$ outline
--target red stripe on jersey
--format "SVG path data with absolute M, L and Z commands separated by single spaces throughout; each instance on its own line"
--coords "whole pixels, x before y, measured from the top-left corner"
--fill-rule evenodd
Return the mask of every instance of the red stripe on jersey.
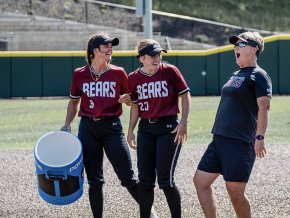
M 183 94 L 189 90 L 188 86 L 181 73 L 174 65 L 165 64 L 161 64 L 158 71 L 154 74 L 150 75 L 145 74 L 139 69 L 129 74 L 128 81 L 129 86 L 129 90 L 131 93 L 133 103 L 138 103 L 139 109 L 139 115 L 142 119 L 155 118 L 166 116 L 170 116 L 175 115 L 179 113 L 178 102 L 178 95 Z
M 74 71 L 71 86 L 71 98 L 81 98 L 79 116 L 98 117 L 103 117 L 120 116 L 122 112 L 122 104 L 118 102 L 119 97 L 123 94 L 128 93 L 128 85 L 127 81 L 128 77 L 124 69 L 118 66 L 110 65 L 109 69 L 101 75 L 99 79 L 95 80 L 96 77 L 93 77 L 90 71 L 89 66 L 78 68 Z

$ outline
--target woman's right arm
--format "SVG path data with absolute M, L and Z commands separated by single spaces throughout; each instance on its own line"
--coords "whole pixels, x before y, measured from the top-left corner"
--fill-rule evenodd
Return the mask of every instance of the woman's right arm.
M 78 106 L 80 101 L 80 97 L 79 99 L 70 99 L 70 100 L 67 107 L 67 113 L 65 122 L 64 126 L 62 126 L 60 130 L 62 131 L 66 131 L 70 132 L 71 130 L 71 124 L 76 115 L 78 110 Z
M 139 118 L 138 104 L 132 104 L 131 108 L 130 109 L 130 118 L 128 130 L 127 139 L 128 143 L 131 148 L 136 149 L 137 147 L 136 141 L 135 138 L 134 130 Z

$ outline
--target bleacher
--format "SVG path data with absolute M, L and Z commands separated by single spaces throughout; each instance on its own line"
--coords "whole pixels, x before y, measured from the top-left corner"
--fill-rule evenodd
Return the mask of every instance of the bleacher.
M 120 45 L 116 47 L 116 50 L 134 50 L 137 42 L 143 38 L 143 33 L 128 31 L 120 29 L 104 26 L 80 23 L 78 22 L 39 16 L 34 16 L 8 12 L 2 12 L 0 15 L 0 50 L 15 51 L 37 51 L 84 50 L 89 35 L 95 32 L 108 32 L 111 36 L 118 37 L 121 41 Z M 163 47 L 168 48 L 169 42 L 172 49 L 178 50 L 191 49 L 204 49 L 213 47 L 213 45 L 208 45 L 203 43 L 199 43 L 181 39 L 177 39 L 163 36 L 159 33 L 154 33 L 153 38 L 161 43 Z

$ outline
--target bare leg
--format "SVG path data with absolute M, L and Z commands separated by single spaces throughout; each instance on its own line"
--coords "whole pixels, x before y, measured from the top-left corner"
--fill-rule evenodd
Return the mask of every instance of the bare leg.
M 226 187 L 232 203 L 234 209 L 238 218 L 250 218 L 251 216 L 251 210 L 249 202 L 247 196 L 246 197 L 245 192 L 246 184 L 248 183 L 242 182 L 226 182 Z
M 216 202 L 214 193 L 212 191 L 211 186 L 212 184 L 216 179 L 219 175 L 220 174 L 213 173 L 209 173 L 199 170 L 197 170 L 194 176 L 193 181 L 194 182 L 198 197 L 200 203 L 206 218 L 215 218 L 217 217 L 216 206 Z

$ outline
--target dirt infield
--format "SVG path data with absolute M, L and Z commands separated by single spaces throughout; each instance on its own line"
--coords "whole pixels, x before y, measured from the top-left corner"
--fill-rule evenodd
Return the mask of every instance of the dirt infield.
M 87 192 L 88 188 L 86 183 L 84 194 L 77 202 L 66 206 L 54 206 L 47 203 L 38 195 L 35 169 L 33 151 L 0 151 L 1 168 L 0 179 L 0 188 L 1 192 L 0 201 L 0 217 L 92 217 L 89 205 Z M 251 202 L 253 217 L 273 218 L 290 217 L 290 145 L 268 145 L 266 158 L 257 160 L 247 188 L 247 194 Z M 203 216 L 192 181 L 192 177 L 199 160 L 206 146 L 195 147 L 191 146 L 184 146 L 181 151 L 179 162 L 177 168 L 175 179 L 181 193 L 182 201 L 182 217 L 189 218 L 189 217 L 198 218 Z M 129 218 L 138 217 L 138 209 L 137 205 L 128 194 L 124 188 L 120 187 L 119 182 L 111 167 L 110 163 L 105 159 L 104 165 L 106 182 L 104 186 L 105 199 L 104 206 L 104 217 L 125 218 Z M 217 196 L 219 217 L 235 217 L 235 215 L 228 198 L 221 176 L 213 187 Z M 163 192 L 157 187 L 155 189 L 155 200 L 154 205 L 156 210 L 161 218 L 168 218 L 170 215 Z M 136 153 L 132 150 L 133 163 L 136 167 Z

